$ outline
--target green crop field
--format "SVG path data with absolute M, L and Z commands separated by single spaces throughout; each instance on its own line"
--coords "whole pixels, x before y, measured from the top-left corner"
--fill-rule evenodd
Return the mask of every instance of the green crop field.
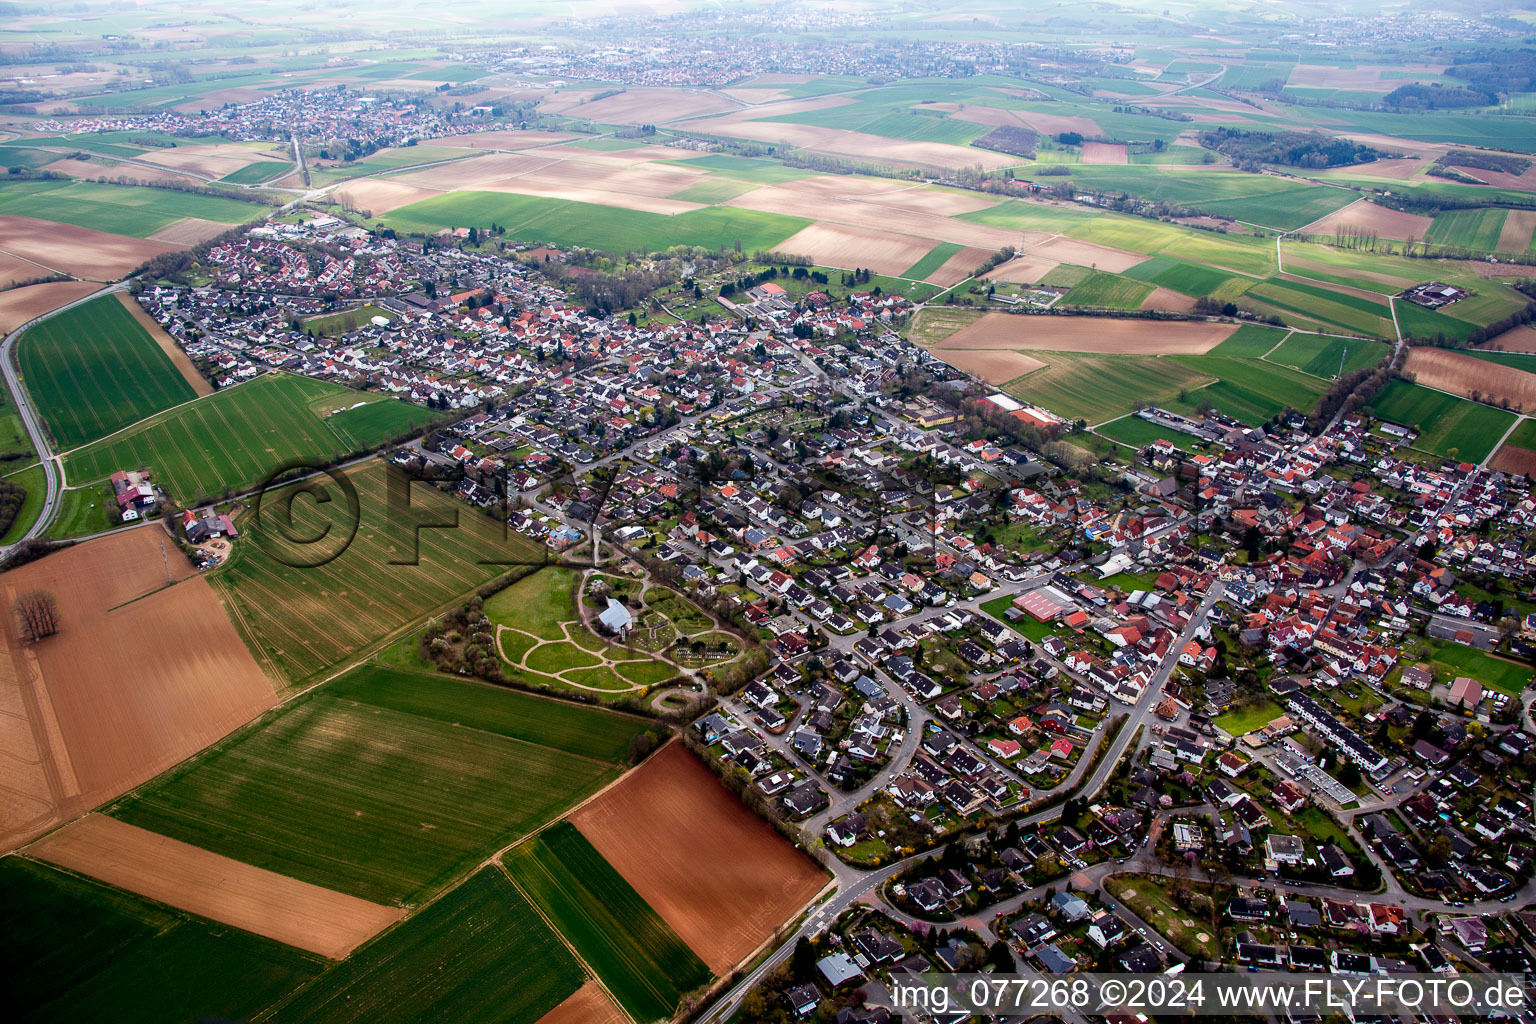
M 1536 373 L 1536 353 L 1520 353 L 1467 349 L 1464 354 L 1492 363 L 1509 368 L 1527 372 Z
M 1385 303 L 1376 303 L 1355 295 L 1330 291 L 1319 286 L 1277 279 L 1273 279 L 1255 285 L 1246 292 L 1250 298 L 1349 331 L 1375 337 L 1395 337 L 1390 313 Z
M 1212 355 L 1257 358 L 1261 358 L 1285 340 L 1291 332 L 1284 329 L 1255 324 L 1244 324 L 1227 339 L 1206 354 Z
M 465 191 L 438 196 L 391 211 L 383 219 L 386 224 L 402 231 L 433 233 L 443 228 L 501 225 L 509 237 L 558 245 L 583 246 L 614 252 L 661 250 L 678 244 L 716 249 L 734 247 L 738 242 L 745 252 L 772 248 L 811 223 L 808 219 L 729 207 L 709 207 L 671 216 L 581 202 L 505 193 Z
M 1435 339 L 1442 335 L 1447 338 L 1464 341 L 1469 337 L 1476 325 L 1439 311 L 1427 309 L 1412 302 L 1401 300 L 1394 302 L 1398 326 L 1405 338 Z
M 948 259 L 963 248 L 960 244 L 947 242 L 936 245 L 918 261 L 900 276 L 921 280 L 936 272 Z
M 1523 419 L 1510 435 L 1507 443 L 1514 446 L 1532 449 L 1536 449 L 1536 419 Z
M 1065 305 L 1133 310 L 1140 308 L 1141 304 L 1152 292 L 1153 286 L 1143 282 L 1102 271 L 1093 271 L 1086 279 L 1072 287 L 1062 301 Z
M 1193 204 L 1211 212 L 1261 226 L 1286 230 L 1298 229 L 1355 201 L 1359 194 L 1347 189 L 1310 186 L 1243 198 Z
M 1073 183 L 1082 188 L 1126 193 L 1154 200 L 1166 200 L 1271 227 L 1296 229 L 1359 198 L 1356 193 L 1340 188 L 1306 185 L 1270 176 L 1246 174 L 1225 169 L 1202 170 L 1179 167 L 1128 164 L 1119 166 L 1082 167 L 1074 170 Z
M 136 237 L 146 237 L 183 218 L 192 217 L 230 224 L 243 223 L 263 215 L 269 208 L 264 205 L 204 194 L 149 187 L 102 184 L 97 182 L 44 180 L 0 183 L 0 214 L 35 218 Z
M 249 1020 L 318 974 L 322 965 L 317 958 L 244 932 L 195 918 L 133 895 L 11 855 L 0 862 L 0 949 L 6 961 L 8 1004 L 23 1022 L 94 1021 L 109 1020 L 132 1024 L 164 1024 L 169 1021 Z
M 718 154 L 663 162 L 692 169 L 705 169 L 733 179 L 758 184 L 773 184 L 811 176 L 816 172 L 785 166 L 776 160 Z
M 1125 272 L 1125 276 L 1170 289 L 1179 293 L 1196 297 L 1208 296 L 1221 301 L 1233 301 L 1257 281 L 1252 278 L 1226 272 L 1207 266 L 1165 256 L 1155 256 Z
M 389 467 L 373 461 L 345 475 L 357 490 L 358 510 L 356 535 L 340 554 L 313 567 L 293 568 L 318 560 L 300 541 L 330 527 L 342 538 L 353 521 L 347 497 L 331 479 L 318 481 L 325 502 L 301 496 L 292 502 L 293 528 L 286 528 L 281 519 L 285 491 L 267 496 L 260 522 L 252 511 L 236 520 L 245 536 L 226 563 L 209 577 L 229 608 L 236 625 L 271 677 L 296 684 L 383 640 L 411 622 L 503 574 L 512 566 L 543 562 L 544 549 L 420 482 L 410 486 L 408 507 L 390 509 L 387 494 Z M 321 545 L 322 558 L 334 550 Z
M 630 737 L 653 726 L 651 720 L 448 676 L 399 671 L 375 665 L 363 665 L 326 686 L 333 695 L 371 705 L 564 751 L 583 757 L 618 765 L 626 762 Z
M 64 463 L 72 483 L 103 479 L 117 470 L 149 465 L 158 483 L 184 502 L 252 488 L 283 467 L 300 463 L 311 466 L 344 458 L 426 426 L 439 417 L 433 410 L 384 397 L 370 405 L 324 417 L 321 412 L 345 407 L 369 397 L 325 381 L 282 373 L 268 374 L 150 418 L 112 436 L 70 453 Z
M 1490 252 L 1496 249 L 1507 211 L 1501 208 L 1454 210 L 1436 215 L 1425 235 L 1425 240 L 1438 245 L 1445 245 Z
M 1210 386 L 1190 395 L 1185 403 L 1170 403 L 1176 409 L 1187 412 L 1205 398 L 1216 408 L 1250 425 L 1257 425 L 1278 414 L 1288 407 L 1309 414 L 1328 385 L 1324 380 L 1260 360 L 1215 355 L 1171 357 L 1193 369 L 1221 379 Z
M 1197 388 L 1211 380 L 1208 376 L 1175 360 L 1153 356 L 1113 355 L 1091 355 L 1055 352 L 1030 352 L 1032 356 L 1047 362 L 1046 366 L 1010 383 L 1006 389 L 1009 393 L 1036 403 L 1070 419 L 1085 419 L 1091 424 L 1132 412 L 1138 401 L 1162 404 L 1175 397 L 1180 390 Z
M 1340 375 L 1341 363 L 1345 374 L 1355 370 L 1373 367 L 1391 354 L 1389 346 L 1381 342 L 1356 341 L 1299 333 L 1294 333 L 1268 356 L 1269 361 L 1293 367 L 1315 376 L 1330 378 Z
M 123 820 L 258 866 L 378 902 L 413 905 L 436 892 L 501 847 L 547 821 L 620 774 L 617 765 L 508 735 L 523 729 L 508 722 L 520 709 L 497 704 L 501 693 L 487 688 L 473 692 L 428 675 L 411 676 L 421 695 L 400 694 L 399 684 L 378 686 L 379 670 L 367 670 L 335 690 L 325 687 L 256 722 L 114 806 L 110 812 Z M 468 723 L 446 712 L 447 701 L 464 700 Z M 379 705 L 365 699 L 377 690 L 383 693 Z M 391 702 L 423 710 L 398 710 Z
M 106 295 L 66 310 L 29 328 L 20 341 L 19 361 L 25 385 L 60 449 L 71 449 L 103 437 L 159 411 L 196 397 L 193 390 L 163 351 L 115 295 Z
M 562 822 L 510 850 L 504 859 L 509 876 L 549 918 L 629 1014 L 641 1023 L 672 1016 L 682 995 L 709 981 L 709 969 L 571 824 Z
M 755 189 L 757 185 L 724 177 L 715 177 L 703 181 L 679 192 L 671 194 L 668 198 L 684 201 L 706 204 L 721 203 Z
M 1372 410 L 1378 418 L 1412 427 L 1420 433 L 1414 446 L 1428 452 L 1471 462 L 1479 462 L 1487 457 L 1494 446 L 1514 422 L 1515 414 L 1395 379 L 1373 401 Z
M 481 154 L 457 148 L 418 145 L 384 149 L 355 162 L 313 166 L 311 176 L 312 183 L 318 187 L 357 177 L 424 164 L 470 159 Z
M 272 1016 L 273 1021 L 312 1024 L 408 1024 L 428 1020 L 485 1022 L 489 1024 L 531 1024 L 577 990 L 586 978 L 578 962 L 534 909 L 497 867 L 487 867 L 434 903 L 328 971 Z
M 220 178 L 221 182 L 242 185 L 253 185 L 260 184 L 281 176 L 293 170 L 294 166 L 291 162 L 268 160 L 258 160 Z

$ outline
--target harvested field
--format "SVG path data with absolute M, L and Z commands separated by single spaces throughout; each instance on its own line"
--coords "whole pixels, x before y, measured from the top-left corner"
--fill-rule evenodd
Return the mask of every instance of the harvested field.
M 671 216 L 705 208 L 706 204 L 642 194 L 533 180 L 528 177 L 517 177 L 481 185 L 479 190 L 487 192 L 501 192 L 566 200 Z
M 1530 247 L 1533 233 L 1536 229 L 1536 210 L 1511 210 L 1506 213 L 1506 217 L 1497 244 L 1497 250 L 1504 252 L 1525 253 Z
M 944 287 L 949 287 L 967 279 L 994 254 L 988 250 L 972 247 L 965 247 L 953 255 L 942 265 L 925 279 L 929 282 Z
M 150 240 L 171 243 L 179 245 L 194 245 L 229 230 L 231 225 L 214 221 L 189 217 L 173 223 L 149 236 Z
M 818 223 L 804 229 L 784 241 L 778 248 L 782 251 L 810 256 L 819 265 L 841 268 L 865 267 L 883 275 L 900 275 L 926 254 L 932 247 L 928 240 L 869 228 L 859 228 L 837 224 Z
M 1028 127 L 1016 112 L 994 107 L 941 103 L 920 104 L 920 109 L 945 111 L 953 119 L 994 127 L 1013 127 L 1024 128 Z
M 420 187 L 447 191 L 475 189 L 486 184 L 529 172 L 558 162 L 556 158 L 537 153 L 491 153 L 389 177 L 389 181 Z
M 53 275 L 53 271 L 49 268 L 0 250 L 0 288 L 6 288 L 19 282 Z
M 692 754 L 675 742 L 578 810 L 571 819 L 584 836 L 679 936 L 718 974 L 724 974 L 758 948 L 778 926 L 798 913 L 824 887 L 825 873 L 728 792 Z
M 1029 246 L 1027 256 L 1043 256 L 1058 261 L 1115 273 L 1121 273 L 1145 261 L 1145 255 L 1066 237 L 1058 237 L 1038 245 Z
M 1536 410 L 1536 374 L 1505 367 L 1491 373 L 1488 362 L 1449 350 L 1429 347 L 1410 348 L 1403 370 L 1415 374 L 1417 382 L 1423 386 L 1469 398 L 1472 391 L 1479 391 L 1484 401 L 1496 402 L 1507 398 L 1515 409 Z
M 1193 296 L 1187 296 L 1163 287 L 1155 287 L 1153 291 L 1141 304 L 1140 308 L 1150 310 L 1154 309 L 1172 312 L 1185 313 L 1193 311 L 1196 300 Z
M 156 320 L 125 292 L 118 292 L 118 299 L 127 311 L 146 331 L 197 395 L 202 396 L 212 394 L 214 389 L 192 363 L 185 353 Z
M 780 183 L 776 187 L 842 199 L 860 199 L 876 195 L 883 196 L 911 189 L 911 185 L 897 180 L 866 177 L 855 175 L 828 175 L 807 177 Z
M 1062 265 L 1059 261 L 1031 255 L 1022 255 L 988 272 L 986 278 L 994 281 L 1024 284 L 1038 284 L 1053 270 Z
M 1505 444 L 1500 449 L 1490 464 L 1492 469 L 1509 474 L 1523 475 L 1529 478 L 1536 478 L 1536 450 Z
M 1536 328 L 1528 326 L 1519 326 L 1511 329 L 1479 346 L 1485 350 L 1530 353 L 1536 353 Z
M 1510 190 L 1529 191 L 1536 190 L 1536 164 L 1519 175 L 1509 173 L 1459 165 L 1452 165 L 1455 170 L 1486 182 L 1490 185 Z
M 1082 163 L 1093 165 L 1106 165 L 1129 164 L 1127 145 L 1086 141 L 1082 145 Z
M 95 282 L 66 281 L 44 283 L 0 291 L 0 334 L 5 334 L 31 319 L 88 295 L 100 288 Z
M 251 866 L 99 814 L 90 814 L 28 846 L 28 855 L 168 905 L 335 960 L 344 959 L 356 947 L 403 917 L 401 909 L 383 906 Z
M 353 181 L 337 188 L 333 194 L 336 198 L 357 208 L 377 215 L 430 198 L 438 193 L 432 189 L 406 184 L 397 179 L 364 178 Z
M 1098 124 L 1086 117 L 1060 115 L 1030 111 L 1019 111 L 1018 116 L 1026 125 L 1045 135 L 1075 132 L 1087 137 L 1102 135 L 1102 130 Z
M 237 143 L 227 144 L 180 146 L 150 150 L 136 159 L 153 165 L 194 172 L 214 178 L 219 178 L 242 169 L 264 156 L 262 150 L 273 147 L 254 147 Z M 274 174 L 292 160 L 273 159 L 270 173 Z
M 1020 232 L 927 213 L 921 213 L 880 205 L 879 196 L 857 201 L 836 201 L 777 186 L 766 186 L 734 198 L 721 205 L 801 217 L 832 224 L 843 224 L 864 229 L 895 232 L 937 242 L 944 241 L 994 250 L 1006 245 L 1018 245 Z
M 1213 323 L 1060 316 L 1037 316 L 990 313 L 941 342 L 933 351 L 942 357 L 951 349 L 995 349 L 1021 351 L 1056 351 L 1101 354 L 1169 355 L 1203 355 L 1235 333 L 1235 325 Z
M 922 188 L 908 188 L 884 193 L 869 199 L 877 205 L 945 216 L 954 216 L 988 208 L 998 204 L 993 198 Z
M 115 281 L 153 256 L 182 248 L 182 246 L 113 234 L 47 220 L 0 214 L 0 251 L 75 277 L 100 281 Z
M 597 982 L 588 980 L 580 989 L 538 1020 L 535 1024 L 628 1024 L 628 1019 L 614 1004 Z
M 791 98 L 787 91 L 778 89 L 758 88 L 733 88 L 717 90 L 722 94 L 748 104 L 754 105 L 777 102 Z
M 1359 91 L 1375 91 L 1388 92 L 1397 85 L 1384 83 L 1381 78 L 1382 66 L 1363 65 L 1351 68 L 1342 68 L 1333 66 L 1297 64 L 1292 67 L 1286 81 L 1287 86 L 1302 88 L 1320 88 Z
M 504 130 L 463 134 L 425 140 L 424 144 L 438 147 L 472 149 L 499 149 L 514 150 L 566 141 L 580 138 L 580 136 L 564 133 L 537 131 Z
M 644 123 L 657 124 L 682 118 L 738 109 L 730 100 L 707 92 L 670 88 L 651 88 L 639 87 L 628 89 L 616 95 L 584 103 L 549 103 L 541 106 L 577 117 L 590 119 L 597 123 L 614 124 Z
M 1382 237 L 1397 239 L 1423 239 L 1434 218 L 1388 208 L 1362 199 L 1331 213 L 1301 229 L 1303 234 L 1336 235 L 1347 229 L 1359 232 L 1373 232 Z
M 1000 385 L 1044 367 L 1047 363 L 1021 352 L 999 349 L 954 349 L 943 347 L 932 350 L 934 355 L 958 369 L 996 385 Z
M 23 645 L 12 617 L 7 616 L 5 641 L 10 661 L 2 706 L 29 728 L 48 782 L 48 805 L 19 816 L 7 805 L 0 823 L 0 849 L 10 849 L 75 814 L 114 797 L 179 762 L 274 705 L 275 695 L 202 577 L 187 579 L 193 570 L 188 560 L 164 540 L 156 528 L 140 528 L 72 547 L 0 577 L 0 599 L 9 608 L 17 594 L 39 587 L 56 594 L 64 629 L 36 645 Z M 0 765 L 0 784 L 9 789 L 13 772 L 35 778 L 36 767 L 13 762 Z M 123 687 L 121 668 L 134 665 L 134 686 Z M 179 583 L 166 587 L 166 564 Z

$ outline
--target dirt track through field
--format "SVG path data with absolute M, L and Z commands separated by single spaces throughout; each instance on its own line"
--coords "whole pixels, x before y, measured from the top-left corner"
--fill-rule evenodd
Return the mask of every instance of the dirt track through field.
M 823 871 L 740 802 L 681 743 L 672 743 L 577 811 L 570 819 L 590 843 L 716 974 L 724 974 L 742 961 L 815 897 L 827 881 Z
M 931 351 L 947 360 L 950 350 L 981 349 L 1016 351 L 1055 351 L 1100 354 L 1204 354 L 1229 337 L 1236 329 L 1235 324 L 1043 315 L 989 313 L 945 339 Z
M 345 958 L 352 950 L 404 916 L 405 910 L 376 904 L 237 861 L 100 814 L 91 814 L 29 845 L 26 854 L 182 910 L 336 960 Z
M 0 706 L 17 709 L 12 729 L 29 728 L 37 754 L 34 763 L 0 760 L 0 791 L 28 788 L 40 769 L 48 783 L 47 808 L 0 807 L 0 851 L 11 849 L 63 820 L 117 796 L 209 745 L 275 704 L 275 695 L 203 577 L 189 578 L 193 567 L 157 527 L 141 527 L 64 550 L 0 576 L 0 601 L 8 609 L 20 593 L 42 588 L 56 595 L 62 625 L 58 633 L 30 646 L 21 641 L 14 616 L 6 616 L 5 629 L 11 669 L 0 682 Z M 167 570 L 178 583 L 166 586 Z
M 157 321 L 144 310 L 137 301 L 125 292 L 118 292 L 118 297 L 124 307 L 148 333 L 199 397 L 212 394 L 214 389 L 192 363 L 185 353 Z
M 1484 401 L 1495 402 L 1507 398 L 1514 408 L 1527 411 L 1536 410 L 1536 374 L 1506 367 L 1445 349 L 1419 347 L 1410 349 L 1403 369 L 1416 375 L 1417 383 L 1436 389 L 1467 397 L 1477 390 Z

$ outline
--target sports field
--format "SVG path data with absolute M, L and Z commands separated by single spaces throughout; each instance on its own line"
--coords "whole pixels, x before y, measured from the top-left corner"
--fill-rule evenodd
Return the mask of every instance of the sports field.
M 668 215 L 575 201 L 499 192 L 462 191 L 434 197 L 393 210 L 382 219 L 396 230 L 433 233 L 443 228 L 502 226 L 509 237 L 564 246 L 584 246 L 612 252 L 652 251 L 676 245 L 689 245 L 715 249 L 739 246 L 746 252 L 772 248 L 813 222 L 805 218 L 730 207 L 711 207 Z
M 583 711 L 591 728 L 605 735 L 637 722 L 596 709 L 534 706 L 489 687 L 469 687 L 425 674 L 408 678 L 416 694 L 402 694 L 404 682 L 377 668 L 363 670 L 286 706 L 116 805 L 110 812 L 125 821 L 256 866 L 383 904 L 415 904 L 461 876 L 468 868 L 614 778 L 621 769 L 612 761 L 592 758 L 557 745 Z M 545 731 L 537 717 L 546 711 L 556 717 Z M 577 739 L 575 749 L 590 749 L 588 740 Z
M 17 1020 L 42 1022 L 111 1020 L 134 1024 L 164 1024 L 168 1021 L 249 1020 L 320 973 L 322 960 L 248 933 L 207 922 L 118 890 L 13 855 L 0 861 L 0 954 L 5 957 L 8 1003 Z
M 547 916 L 614 995 L 617 1002 L 639 1022 L 671 1017 L 682 995 L 710 981 L 710 970 L 572 825 L 563 821 L 509 851 L 503 860 L 512 879 Z
M 157 482 L 186 504 L 230 490 L 237 492 L 257 486 L 283 467 L 300 463 L 311 466 L 335 462 L 426 426 L 439 415 L 424 407 L 385 397 L 356 410 L 346 407 L 371 397 L 325 381 L 283 373 L 267 374 L 140 422 L 115 435 L 70 453 L 64 462 L 71 482 L 99 481 L 117 470 L 148 466 Z
M 386 465 L 374 460 L 345 474 L 357 493 L 356 517 L 344 489 L 328 477 L 320 481 L 322 500 L 298 494 L 292 503 L 294 526 L 289 530 L 280 517 L 287 489 L 267 497 L 260 519 L 253 511 L 237 520 L 245 541 L 209 580 L 230 609 L 237 627 L 271 677 L 294 684 L 308 679 L 506 572 L 511 566 L 543 562 L 543 549 L 424 484 L 411 484 L 408 505 L 402 496 L 393 511 L 389 505 Z M 355 535 L 339 554 L 323 544 L 314 550 L 300 542 L 330 527 L 340 540 L 356 522 Z
M 1403 381 L 1394 379 L 1371 404 L 1374 415 L 1388 421 L 1413 427 L 1420 433 L 1413 446 L 1426 451 L 1471 462 L 1479 462 L 1485 458 L 1514 421 L 1514 414 Z
M 191 387 L 149 334 L 114 295 L 106 295 L 64 311 L 28 329 L 19 343 L 19 363 L 26 387 L 61 451 L 94 441 L 154 413 L 196 397 Z
M 0 214 L 37 218 L 122 235 L 145 238 L 179 220 L 190 217 L 229 224 L 245 223 L 265 213 L 270 207 L 216 196 L 158 188 L 104 184 L 95 182 L 44 180 L 40 181 L 0 182 Z
M 581 987 L 586 976 L 572 954 L 498 868 L 485 867 L 472 878 L 344 962 L 333 967 L 274 1015 L 273 1020 L 323 1024 L 409 1024 L 430 1019 L 501 1024 L 532 1024 Z

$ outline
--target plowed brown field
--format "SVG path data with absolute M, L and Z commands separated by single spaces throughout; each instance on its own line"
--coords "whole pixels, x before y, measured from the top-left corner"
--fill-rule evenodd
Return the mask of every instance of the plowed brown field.
M 403 908 L 383 906 L 243 863 L 100 814 L 90 814 L 28 846 L 28 855 L 186 911 L 333 959 L 343 959 L 355 948 L 404 916 Z
M 1093 165 L 1109 165 L 1128 164 L 1128 150 L 1126 145 L 1119 144 L 1085 141 L 1082 145 L 1082 163 Z
M 0 250 L 71 276 L 101 281 L 115 281 L 153 256 L 183 248 L 178 245 L 127 237 L 51 221 L 0 214 Z
M 5 334 L 26 321 L 97 291 L 101 286 L 93 282 L 65 281 L 32 285 L 0 292 L 0 334 Z
M 628 1019 L 616 1006 L 597 982 L 589 981 L 573 994 L 539 1019 L 535 1024 L 628 1024 Z
M 996 349 L 1018 351 L 1037 350 L 1105 354 L 1204 354 L 1231 336 L 1237 327 L 1230 324 L 1045 315 L 1041 316 L 989 313 L 950 336 L 932 350 L 946 360 L 951 349 Z
M 1536 478 L 1536 450 L 1505 444 L 1499 451 L 1490 464 L 1493 469 L 1506 473 L 1521 475 L 1531 478 Z
M 673 743 L 578 810 L 570 819 L 593 846 L 716 974 L 724 974 L 748 956 L 817 895 L 827 881 L 823 871 L 742 804 L 683 746 Z
M 956 368 L 995 385 L 1000 385 L 1035 371 L 1046 365 L 1043 361 L 1020 352 L 1001 349 L 953 349 L 945 347 L 933 349 L 934 355 Z
M 1303 233 L 1317 235 L 1336 235 L 1345 230 L 1373 232 L 1382 237 L 1396 239 L 1423 238 L 1432 222 L 1432 218 L 1380 206 L 1365 200 L 1361 200 L 1334 212 L 1304 227 Z
M 56 594 L 62 626 L 57 634 L 31 646 L 21 643 L 14 615 L 6 614 L 4 626 L 10 669 L 0 681 L 0 706 L 17 709 L 18 725 L 31 731 L 37 754 L 34 764 L 0 760 L 0 791 L 12 789 L 13 774 L 26 786 L 41 771 L 47 782 L 47 806 L 18 811 L 6 806 L 0 824 L 0 850 L 10 849 L 63 820 L 114 797 L 193 754 L 275 704 L 274 693 L 203 577 L 189 578 L 193 568 L 157 527 L 148 526 L 77 545 L 0 576 L 0 607 L 10 610 L 18 593 L 41 588 Z M 178 583 L 166 586 L 167 570 Z
M 924 256 L 933 246 L 929 240 L 867 228 L 858 228 L 846 225 L 817 223 L 805 228 L 780 244 L 778 248 L 785 252 L 809 256 L 819 265 L 848 269 L 856 267 L 868 268 L 879 274 L 900 275 Z
M 1485 349 L 1499 351 L 1536 353 L 1536 328 L 1520 325 L 1484 343 L 1481 347 Z
M 1414 374 L 1419 384 L 1466 397 L 1474 390 L 1480 392 L 1484 401 L 1498 401 L 1507 398 L 1516 409 L 1536 411 L 1536 374 L 1494 364 L 1466 355 L 1439 348 L 1411 347 L 1403 369 Z

